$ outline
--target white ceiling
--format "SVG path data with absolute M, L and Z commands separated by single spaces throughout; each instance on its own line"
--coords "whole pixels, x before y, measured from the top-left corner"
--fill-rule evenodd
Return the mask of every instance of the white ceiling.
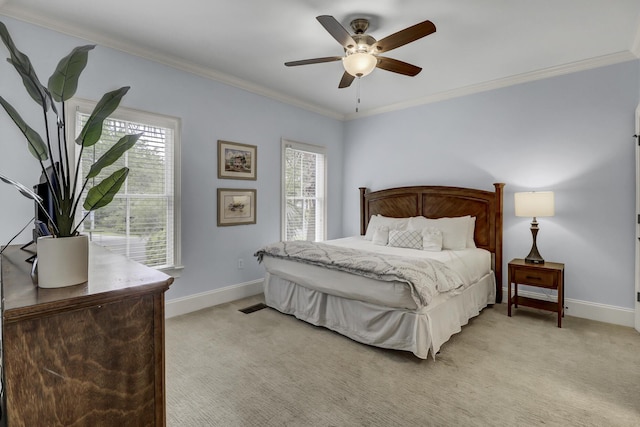
M 0 13 L 164 63 L 337 118 L 348 119 L 557 74 L 633 59 L 640 55 L 640 2 L 636 0 L 342 0 L 180 0 L 120 0 L 98 1 L 62 0 L 0 0 Z M 285 61 L 342 55 L 343 49 L 315 18 L 319 15 L 333 15 L 348 31 L 351 18 L 360 17 L 371 18 L 369 33 L 379 39 L 427 19 L 437 25 L 436 33 L 389 52 L 384 55 L 423 67 L 423 71 L 414 78 L 377 69 L 360 81 L 361 112 L 355 114 L 357 83 L 346 89 L 337 89 L 343 72 L 341 61 L 295 67 L 284 67 Z

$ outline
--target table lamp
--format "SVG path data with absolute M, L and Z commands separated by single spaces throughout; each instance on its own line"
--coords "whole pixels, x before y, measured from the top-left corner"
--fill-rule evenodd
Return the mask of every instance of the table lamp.
M 544 264 L 544 260 L 540 255 L 538 251 L 536 242 L 537 234 L 539 230 L 538 226 L 537 217 L 554 216 L 554 193 L 550 191 L 544 191 L 542 192 L 521 192 L 515 193 L 515 215 L 519 217 L 532 217 L 531 227 L 531 231 L 533 239 L 533 244 L 530 252 L 525 259 L 525 263 L 540 264 Z

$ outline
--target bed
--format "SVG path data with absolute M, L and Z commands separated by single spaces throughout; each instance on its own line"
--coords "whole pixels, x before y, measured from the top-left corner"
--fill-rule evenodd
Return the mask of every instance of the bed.
M 270 307 L 315 325 L 328 328 L 361 343 L 384 348 L 407 351 L 424 360 L 430 353 L 434 358 L 444 343 L 486 307 L 502 300 L 502 229 L 503 183 L 495 183 L 493 191 L 457 187 L 429 186 L 400 187 L 375 191 L 360 188 L 360 235 L 318 243 L 279 242 L 277 250 L 262 249 L 256 254 L 266 269 L 264 285 L 265 303 Z M 456 250 L 431 251 L 390 247 L 375 241 L 381 230 L 388 231 L 388 227 L 380 226 L 382 220 L 404 225 L 405 221 L 424 221 L 428 224 L 440 224 L 453 218 L 459 223 L 464 218 L 471 218 L 474 223 L 469 230 L 465 247 L 447 246 Z M 386 277 L 387 270 L 362 275 L 358 266 L 375 262 L 384 264 L 393 260 L 401 263 L 394 271 L 409 271 L 409 280 L 403 276 Z M 427 276 L 435 282 L 428 291 L 409 283 L 415 280 L 420 281 Z M 324 255 L 329 248 L 332 252 L 324 266 L 314 261 Z M 297 252 L 306 256 L 310 262 L 293 259 L 290 254 Z M 415 273 L 414 265 L 431 269 L 428 274 Z M 408 231 L 389 231 L 394 238 Z M 349 268 L 339 267 L 343 259 L 348 259 Z M 426 229 L 422 229 L 425 247 L 427 243 Z

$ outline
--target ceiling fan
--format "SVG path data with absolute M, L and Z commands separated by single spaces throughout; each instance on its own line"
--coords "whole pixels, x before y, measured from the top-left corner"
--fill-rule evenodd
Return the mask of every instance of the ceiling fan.
M 369 25 L 369 20 L 362 18 L 351 20 L 350 25 L 354 32 L 352 36 L 333 16 L 323 15 L 316 18 L 320 23 L 343 47 L 345 51 L 345 56 L 334 56 L 287 62 L 284 66 L 295 66 L 328 62 L 342 60 L 345 71 L 339 84 L 339 88 L 349 87 L 356 77 L 362 77 L 367 75 L 377 68 L 409 76 L 416 76 L 423 68 L 391 58 L 379 56 L 380 54 L 405 45 L 435 32 L 436 28 L 432 22 L 427 20 L 397 32 L 378 41 L 371 36 L 365 33 Z

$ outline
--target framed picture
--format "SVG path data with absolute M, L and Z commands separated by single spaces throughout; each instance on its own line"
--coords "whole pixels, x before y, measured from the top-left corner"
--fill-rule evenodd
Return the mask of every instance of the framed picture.
M 218 179 L 236 179 L 257 180 L 257 146 L 232 142 L 218 140 Z
M 219 188 L 217 191 L 217 203 L 218 207 L 217 222 L 217 226 L 226 226 L 252 224 L 256 223 L 256 189 L 237 189 Z

